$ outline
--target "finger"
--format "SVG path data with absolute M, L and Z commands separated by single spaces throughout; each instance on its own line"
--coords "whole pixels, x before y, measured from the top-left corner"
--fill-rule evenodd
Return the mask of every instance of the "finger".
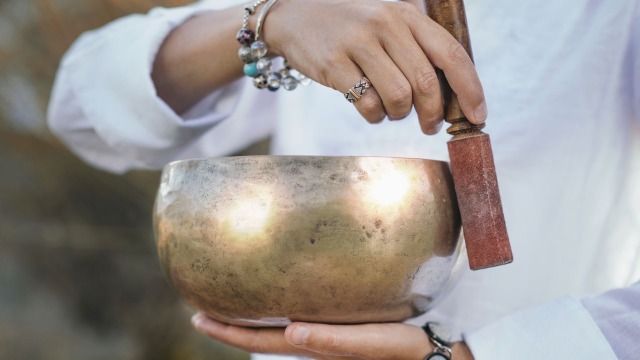
M 360 67 L 376 90 L 382 100 L 385 111 L 389 118 L 397 120 L 404 118 L 410 113 L 412 106 L 412 92 L 411 85 L 397 66 L 381 46 L 373 46 L 369 43 L 355 44 L 351 56 L 355 63 Z
M 286 328 L 285 334 L 286 340 L 293 345 L 325 355 L 344 356 L 350 356 L 368 359 L 423 359 L 432 349 L 425 335 L 421 329 L 413 326 L 402 324 L 377 324 L 355 325 L 331 325 L 300 323 L 295 323 Z
M 192 318 L 192 323 L 195 329 L 214 339 L 243 350 L 254 353 L 267 353 L 289 355 L 304 355 L 302 351 L 288 343 L 284 337 L 284 329 L 262 328 L 246 328 L 233 326 L 220 323 L 209 318 L 205 315 L 201 313 L 197 313 Z
M 370 123 L 374 124 L 382 122 L 387 115 L 381 99 L 378 93 L 374 87 L 369 87 L 359 100 L 353 103 L 358 112 Z M 337 80 L 337 88 L 344 93 L 354 86 L 363 76 L 362 71 L 359 67 L 350 60 L 340 68 L 342 69 L 336 71 L 334 75 Z
M 413 35 L 426 54 L 431 63 L 442 70 L 452 89 L 456 93 L 461 109 L 471 122 L 477 124 L 484 122 L 487 116 L 487 109 L 481 83 L 473 63 L 463 47 L 447 31 L 425 15 L 417 14 L 410 23 Z
M 386 116 L 385 110 L 380 97 L 378 93 L 374 87 L 370 87 L 367 91 L 361 98 L 361 99 L 355 102 L 354 105 L 358 111 L 369 123 L 373 124 L 377 124 L 383 121 Z
M 433 134 L 437 132 L 443 119 L 443 106 L 439 80 L 434 68 L 431 64 L 407 27 L 400 27 L 396 33 L 386 33 L 383 38 L 385 48 L 393 60 L 398 66 L 408 80 L 411 85 L 412 91 L 413 104 L 417 113 L 422 131 L 426 134 Z M 418 11 L 418 10 L 414 8 L 408 11 Z

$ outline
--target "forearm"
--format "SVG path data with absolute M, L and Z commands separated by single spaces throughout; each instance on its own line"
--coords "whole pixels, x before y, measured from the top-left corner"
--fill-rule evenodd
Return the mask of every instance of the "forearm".
M 62 59 L 51 98 L 47 120 L 53 132 L 92 165 L 118 172 L 133 168 L 160 168 L 167 162 L 186 157 L 222 156 L 234 152 L 267 134 L 273 125 L 271 119 L 264 116 L 247 116 L 256 106 L 267 111 L 271 106 L 260 101 L 239 108 L 237 104 L 244 95 L 244 84 L 241 80 L 224 86 L 218 91 L 208 92 L 187 112 L 175 113 L 158 95 L 156 85 L 151 77 L 154 63 L 160 48 L 175 29 L 200 15 L 223 11 L 238 0 L 221 0 L 195 3 L 191 6 L 176 8 L 158 8 L 145 15 L 133 15 L 122 18 L 96 30 L 83 34 Z M 242 10 L 235 17 L 234 33 L 228 36 L 232 43 L 240 24 Z M 214 56 L 208 53 L 203 62 L 210 66 L 207 60 Z M 176 65 L 179 70 L 193 65 Z M 229 118 L 234 126 L 224 124 Z M 232 53 L 237 53 L 237 44 Z M 237 71 L 242 71 L 241 63 Z
M 234 37 L 241 25 L 242 5 L 226 9 L 201 14 L 190 19 L 177 28 L 166 38 L 155 59 L 152 76 L 158 95 L 177 113 L 181 113 L 187 110 L 207 95 L 241 77 L 243 64 L 237 56 L 238 44 Z

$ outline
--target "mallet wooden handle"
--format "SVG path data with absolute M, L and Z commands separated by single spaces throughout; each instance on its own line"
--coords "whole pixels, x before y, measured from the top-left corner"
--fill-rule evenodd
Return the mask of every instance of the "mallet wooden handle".
M 451 125 L 446 131 L 454 137 L 448 142 L 451 169 L 460 211 L 470 267 L 475 270 L 505 264 L 512 261 L 512 255 L 501 203 L 492 149 L 488 135 L 481 131 L 483 125 L 474 125 L 467 120 L 460 107 L 455 94 L 451 89 L 444 76 L 439 76 L 445 103 L 445 118 Z M 452 34 L 461 44 L 470 56 L 472 55 L 463 0 L 424 0 L 428 15 Z
M 446 29 L 463 47 L 473 60 L 469 34 L 463 0 L 425 0 L 426 7 L 429 17 Z M 450 135 L 459 136 L 471 135 L 468 133 L 478 133 L 484 126 L 484 124 L 476 125 L 469 122 L 460 108 L 456 95 L 452 90 L 442 73 L 439 71 L 441 87 L 445 106 L 445 120 L 452 125 L 447 131 Z

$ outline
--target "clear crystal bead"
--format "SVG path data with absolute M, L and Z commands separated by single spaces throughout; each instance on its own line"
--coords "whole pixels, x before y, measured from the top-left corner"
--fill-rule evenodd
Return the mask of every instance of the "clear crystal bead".
M 285 90 L 291 91 L 297 88 L 298 82 L 295 78 L 291 76 L 287 76 L 282 79 L 282 86 L 283 86 Z
M 257 63 L 257 68 L 260 73 L 264 74 L 268 73 L 271 67 L 271 60 L 268 58 L 264 57 L 260 59 L 259 59 Z
M 252 58 L 251 49 L 249 46 L 242 46 L 238 51 L 238 55 L 239 59 L 245 63 L 247 63 L 252 62 Z
M 260 58 L 264 57 L 267 53 L 268 51 L 267 44 L 263 41 L 258 40 L 260 41 L 256 41 L 251 44 L 251 54 L 256 58 Z
M 281 76 L 277 73 L 270 73 L 268 77 L 268 89 L 272 91 L 275 91 L 279 89 L 281 85 Z
M 291 75 L 289 69 L 285 68 L 282 69 L 278 71 L 278 72 L 283 79 Z

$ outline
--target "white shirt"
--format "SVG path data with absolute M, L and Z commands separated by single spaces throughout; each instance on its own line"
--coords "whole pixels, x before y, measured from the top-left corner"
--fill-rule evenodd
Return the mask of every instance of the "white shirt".
M 486 130 L 491 136 L 504 210 L 515 259 L 512 265 L 465 274 L 450 296 L 425 317 L 439 320 L 463 335 L 476 359 L 538 359 L 544 356 L 573 359 L 637 359 L 640 349 L 640 282 L 640 245 L 640 1 L 593 1 L 475 0 L 467 2 L 467 13 L 477 69 L 484 86 L 489 112 Z M 158 168 L 175 159 L 226 155 L 270 134 L 273 154 L 310 155 L 372 155 L 447 159 L 446 132 L 428 138 L 420 133 L 415 113 L 403 121 L 370 126 L 338 92 L 317 84 L 290 92 L 273 93 L 256 89 L 244 78 L 209 96 L 185 114 L 177 115 L 156 95 L 150 75 L 156 51 L 169 32 L 194 14 L 242 3 L 237 0 L 211 0 L 176 9 L 157 9 L 146 15 L 129 16 L 81 37 L 63 59 L 53 91 L 49 115 L 50 127 L 85 161 L 116 173 L 139 167 Z M 622 289 L 592 297 L 614 287 Z

